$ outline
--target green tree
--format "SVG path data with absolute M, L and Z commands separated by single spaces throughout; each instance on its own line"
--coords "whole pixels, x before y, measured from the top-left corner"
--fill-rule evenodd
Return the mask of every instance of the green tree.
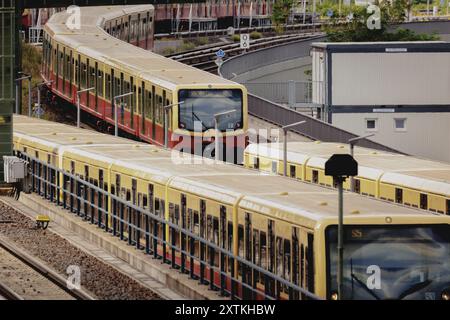
M 273 6 L 272 19 L 273 24 L 277 27 L 280 27 L 280 25 L 285 24 L 289 21 L 288 20 L 293 3 L 293 0 L 276 0 Z
M 329 41 L 336 42 L 359 42 L 368 41 L 372 42 L 381 41 L 423 41 L 436 40 L 439 38 L 434 34 L 417 34 L 413 31 L 401 29 L 393 30 L 390 26 L 401 22 L 405 20 L 405 10 L 408 5 L 408 0 L 393 0 L 392 5 L 387 1 L 377 2 L 375 3 L 378 7 L 380 11 L 380 28 L 369 28 L 368 23 L 369 19 L 374 17 L 374 12 L 367 13 L 367 7 L 361 6 L 351 6 L 345 10 L 345 14 L 352 13 L 352 19 L 343 25 L 341 17 L 333 16 L 330 20 L 331 24 L 324 27 L 324 30 L 327 34 Z

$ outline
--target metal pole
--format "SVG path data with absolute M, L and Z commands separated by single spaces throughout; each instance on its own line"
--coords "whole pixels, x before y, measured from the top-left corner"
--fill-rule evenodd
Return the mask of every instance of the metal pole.
M 355 191 L 354 182 L 354 177 L 352 176 L 350 176 L 350 189 L 353 193 Z M 350 154 L 352 157 L 353 159 L 354 155 L 354 143 L 350 143 Z
M 287 176 L 287 129 L 283 129 L 283 168 L 284 176 Z
M 19 114 L 19 83 L 20 82 L 16 81 L 16 98 L 15 103 L 16 101 L 15 109 L 15 113 L 18 114 Z
M 281 128 L 283 131 L 283 168 L 284 176 L 287 176 L 287 137 L 288 129 L 296 126 L 299 125 L 306 123 L 306 120 L 302 120 L 304 121 L 301 121 L 283 126 Z
M 32 77 L 30 76 L 28 80 L 28 116 L 31 117 L 32 109 L 32 97 L 31 93 L 32 91 L 31 85 L 32 87 Z
M 80 92 L 77 92 L 77 128 L 80 128 L 80 112 L 81 114 L 80 105 Z
M 338 275 L 337 279 L 338 287 L 338 296 L 339 300 L 342 300 L 343 288 L 343 254 L 344 248 L 343 237 L 344 233 L 343 226 L 343 179 L 340 177 L 338 177 L 338 184 L 339 206 L 338 229 L 338 247 L 337 245 L 338 253 Z

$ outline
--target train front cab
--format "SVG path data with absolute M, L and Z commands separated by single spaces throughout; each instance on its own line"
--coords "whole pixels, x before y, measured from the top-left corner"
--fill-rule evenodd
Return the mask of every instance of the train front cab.
M 447 300 L 450 296 L 450 227 L 450 220 L 448 216 L 409 213 L 404 215 L 364 216 L 345 216 L 344 243 L 344 297 L 338 297 L 337 290 L 337 219 L 326 219 L 320 222 L 315 231 L 317 242 L 317 294 L 324 298 L 334 300 L 339 298 L 351 300 L 416 299 Z
M 245 87 L 239 84 L 221 85 L 204 85 L 179 86 L 174 90 L 173 99 L 174 106 L 172 110 L 172 129 L 170 141 L 175 142 L 172 146 L 179 150 L 211 157 L 215 156 L 214 142 L 215 138 L 215 115 L 234 110 L 235 112 L 218 118 L 221 142 L 220 158 L 230 162 L 242 163 L 247 140 L 245 136 L 248 128 L 248 116 L 247 91 Z

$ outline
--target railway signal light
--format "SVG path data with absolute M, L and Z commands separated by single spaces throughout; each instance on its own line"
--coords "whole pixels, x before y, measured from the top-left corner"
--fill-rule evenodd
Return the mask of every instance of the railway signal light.
M 339 197 L 339 205 L 338 228 L 338 244 L 337 248 L 338 254 L 338 274 L 337 279 L 338 289 L 337 296 L 331 298 L 342 299 L 343 295 L 343 253 L 344 249 L 343 242 L 343 237 L 344 233 L 343 226 L 343 182 L 350 176 L 354 176 L 358 174 L 358 164 L 350 154 L 333 154 L 325 164 L 325 175 L 333 177 L 335 183 L 337 184 Z

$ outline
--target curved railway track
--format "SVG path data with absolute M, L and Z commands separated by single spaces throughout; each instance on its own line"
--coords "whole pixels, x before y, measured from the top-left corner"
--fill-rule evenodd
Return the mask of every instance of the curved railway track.
M 21 249 L 5 240 L 3 237 L 0 237 L 0 258 L 1 266 L 0 273 L 1 277 L 0 286 L 0 296 L 8 300 L 45 300 L 49 299 L 54 300 L 92 300 L 93 298 L 81 290 L 75 289 L 72 290 L 67 287 L 66 280 L 48 267 Z
M 214 46 L 206 49 L 190 51 L 179 54 L 168 55 L 166 56 L 175 60 L 209 72 L 217 74 L 217 70 L 218 66 L 216 65 L 215 60 L 217 58 L 216 53 L 220 49 L 224 51 L 226 59 L 243 53 L 245 50 L 240 48 L 240 43 L 231 43 L 233 44 L 220 45 Z M 315 32 L 303 32 L 301 33 L 277 36 L 264 38 L 250 41 L 250 48 L 245 51 L 248 52 L 296 41 L 314 36 L 321 35 L 321 33 Z

